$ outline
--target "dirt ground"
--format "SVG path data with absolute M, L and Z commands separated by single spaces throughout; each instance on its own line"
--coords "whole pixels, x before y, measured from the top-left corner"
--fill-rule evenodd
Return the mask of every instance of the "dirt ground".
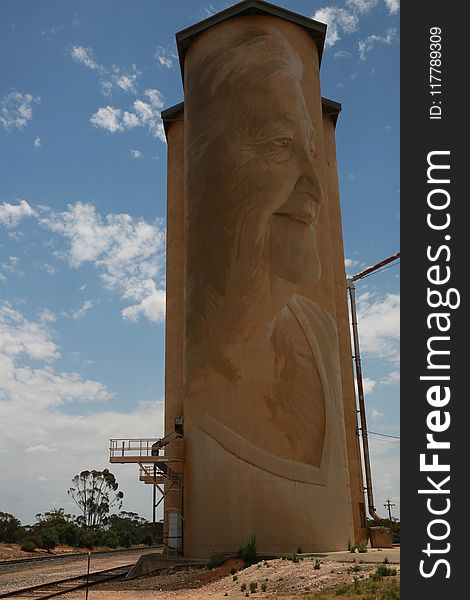
M 377 563 L 359 563 L 361 559 L 356 556 L 356 562 L 348 563 L 326 560 L 316 564 L 316 558 L 307 558 L 297 563 L 287 560 L 279 559 L 264 561 L 248 568 L 239 570 L 234 574 L 229 573 L 231 569 L 241 569 L 241 562 L 233 560 L 216 569 L 191 567 L 182 569 L 169 568 L 157 575 L 144 577 L 128 581 L 111 582 L 98 588 L 90 588 L 88 600 L 224 600 L 228 597 L 238 599 L 252 596 L 251 589 L 253 589 L 255 597 L 289 600 L 312 596 L 314 592 L 354 583 L 355 579 L 366 579 L 377 569 Z M 68 595 L 69 600 L 82 600 L 83 592 Z M 392 566 L 399 572 L 399 565 Z

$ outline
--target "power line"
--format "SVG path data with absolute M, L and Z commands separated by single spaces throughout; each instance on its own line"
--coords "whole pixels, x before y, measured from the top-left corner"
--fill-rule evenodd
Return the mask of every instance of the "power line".
M 381 436 L 374 436 L 374 434 L 370 434 L 370 432 L 367 433 L 372 436 L 373 439 L 378 439 L 376 440 L 381 441 L 393 443 L 399 443 L 400 441 L 399 439 L 395 439 L 385 438 Z
M 362 279 L 364 279 L 374 274 L 377 274 L 384 271 L 388 269 L 396 266 L 400 264 L 400 260 L 399 259 L 396 263 L 386 266 L 380 269 L 370 273 L 363 276 Z
M 368 430 L 368 433 L 371 434 L 377 435 L 383 437 L 391 438 L 395 439 L 400 440 L 400 437 L 398 436 L 390 435 L 377 432 L 375 432 Z

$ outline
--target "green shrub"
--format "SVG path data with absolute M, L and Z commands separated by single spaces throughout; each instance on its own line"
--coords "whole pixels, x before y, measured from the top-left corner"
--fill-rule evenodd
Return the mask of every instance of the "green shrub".
M 267 590 L 267 584 L 266 582 L 262 582 L 261 585 L 261 590 L 262 592 L 266 592 Z
M 25 551 L 26 552 L 33 552 L 35 551 L 37 547 L 36 543 L 32 540 L 27 538 L 22 541 L 21 546 L 21 550 Z
M 360 540 L 357 545 L 357 549 L 359 553 L 366 553 L 367 551 L 367 540 Z
M 119 538 L 119 545 L 125 547 L 129 547 L 133 544 L 135 544 L 137 540 L 137 536 L 132 532 L 128 530 L 123 530 L 118 532 L 117 533 L 117 534 Z
M 304 559 L 303 558 L 303 557 L 297 555 L 297 553 L 288 553 L 282 557 L 283 560 L 287 560 L 297 563 Z
M 40 534 L 40 547 L 44 549 L 49 552 L 57 546 L 60 542 L 58 533 L 55 527 L 47 527 L 42 530 Z
M 246 583 L 242 583 L 240 589 L 242 592 L 246 590 Z
M 210 569 L 214 569 L 220 566 L 225 562 L 226 558 L 223 554 L 212 553 L 211 557 L 207 563 L 207 568 Z
M 97 544 L 97 536 L 95 532 L 87 530 L 83 530 L 79 532 L 78 542 L 78 546 L 82 548 L 93 549 Z
M 254 581 L 251 581 L 249 585 L 250 591 L 253 595 L 255 593 L 258 587 L 258 583 Z
M 397 572 L 396 568 L 390 568 L 385 564 L 380 564 L 377 568 L 375 572 L 369 577 L 374 580 L 378 580 L 384 577 L 392 576 L 396 576 Z
M 107 547 L 113 548 L 117 548 L 119 545 L 119 538 L 117 534 L 115 532 L 111 531 L 105 531 L 101 537 L 100 544 Z
M 314 568 L 315 570 L 319 570 L 321 566 L 321 561 L 319 559 L 315 559 Z
M 243 559 L 245 566 L 249 566 L 255 564 L 257 561 L 256 536 L 253 534 L 250 539 L 245 545 L 240 547 L 238 551 L 238 556 Z
M 150 533 L 146 533 L 141 539 L 141 543 L 146 545 L 148 546 L 152 546 L 155 542 L 153 535 Z

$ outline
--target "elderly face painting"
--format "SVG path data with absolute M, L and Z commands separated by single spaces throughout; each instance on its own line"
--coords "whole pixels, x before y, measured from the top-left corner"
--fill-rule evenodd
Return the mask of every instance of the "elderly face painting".
M 251 28 L 236 39 L 221 31 L 220 39 L 215 41 L 213 54 L 201 60 L 197 68 L 192 68 L 194 106 L 199 119 L 190 125 L 193 144 L 189 149 L 188 204 L 190 231 L 190 255 L 195 267 L 203 261 L 208 267 L 200 276 L 191 274 L 198 312 L 219 322 L 221 303 L 239 320 L 239 331 L 252 328 L 255 321 L 280 308 L 299 285 L 319 279 L 320 267 L 316 244 L 316 224 L 323 194 L 319 180 L 316 132 L 308 112 L 301 84 L 303 67 L 297 52 L 275 29 Z M 209 222 L 211 234 L 206 233 Z
M 308 334 L 311 319 L 323 319 L 310 313 L 321 309 L 305 298 L 303 309 L 296 298 L 301 286 L 319 280 L 321 268 L 317 248 L 317 220 L 324 199 L 320 177 L 318 133 L 313 125 L 302 85 L 303 67 L 299 54 L 275 28 L 253 27 L 238 33 L 223 31 L 212 42 L 213 51 L 199 60 L 196 53 L 187 85 L 192 89 L 185 110 L 188 114 L 187 183 L 188 239 L 187 374 L 192 402 L 212 417 L 208 427 L 217 429 L 219 419 L 227 429 L 213 432 L 214 437 L 228 439 L 233 432 L 242 437 L 233 444 L 252 443 L 249 452 L 252 457 L 255 443 L 273 455 L 320 467 L 325 440 L 327 416 L 325 405 L 324 364 Z M 238 410 L 233 414 L 225 410 L 232 397 Z M 258 433 L 262 424 L 266 439 Z M 246 414 L 240 426 L 239 415 Z

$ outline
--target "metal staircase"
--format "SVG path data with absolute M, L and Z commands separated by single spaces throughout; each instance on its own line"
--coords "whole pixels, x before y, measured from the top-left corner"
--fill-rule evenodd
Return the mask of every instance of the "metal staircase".
M 155 532 L 156 510 L 161 503 L 170 493 L 174 505 L 167 516 L 169 530 L 164 540 L 163 540 L 167 555 L 178 555 L 182 549 L 182 507 L 183 485 L 183 463 L 182 450 L 165 454 L 165 450 L 172 450 L 171 443 L 183 438 L 182 418 L 177 418 L 175 424 L 175 430 L 162 438 L 154 438 L 110 439 L 109 454 L 109 462 L 123 464 L 133 463 L 139 465 L 139 480 L 153 486 L 153 520 Z M 157 490 L 161 495 L 157 503 Z

